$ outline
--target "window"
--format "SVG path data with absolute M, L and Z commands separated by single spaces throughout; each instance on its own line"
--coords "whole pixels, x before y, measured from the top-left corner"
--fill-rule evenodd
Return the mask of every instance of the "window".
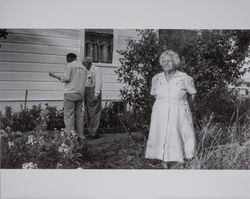
M 89 56 L 92 57 L 93 62 L 110 63 L 112 63 L 113 45 L 113 30 L 111 29 L 86 29 L 85 32 L 85 56 Z
M 247 86 L 248 87 L 250 87 L 250 83 L 248 81 Z

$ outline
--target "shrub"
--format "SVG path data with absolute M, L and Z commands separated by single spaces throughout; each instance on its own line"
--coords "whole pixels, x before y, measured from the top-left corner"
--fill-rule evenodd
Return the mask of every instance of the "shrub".
M 101 116 L 99 129 L 104 133 L 119 133 L 124 131 L 121 121 L 123 118 L 124 120 L 124 115 L 126 111 L 126 109 L 125 104 L 121 101 L 106 101 L 104 107 L 102 108 L 102 112 Z
M 41 104 L 37 105 L 33 105 L 31 109 L 24 110 L 21 105 L 21 112 L 13 112 L 11 106 L 6 106 L 4 114 L 0 111 L 0 117 L 1 121 L 0 126 L 1 129 L 5 129 L 9 127 L 14 131 L 20 131 L 22 132 L 31 131 L 38 127 L 50 131 L 57 129 L 61 129 L 65 127 L 64 122 L 64 118 L 63 109 L 59 110 L 54 106 L 50 106 L 47 104 L 45 104 L 45 108 L 42 108 Z M 100 121 L 100 125 L 99 127 L 102 132 L 114 132 L 117 130 L 119 133 L 122 129 L 122 126 L 120 120 L 127 120 L 131 118 L 127 117 L 124 117 L 125 109 L 125 104 L 120 101 L 107 101 L 103 107 Z M 41 124 L 45 121 L 44 125 Z M 129 114 L 127 112 L 126 116 Z
M 161 52 L 161 47 L 158 42 L 158 38 L 156 32 L 152 30 L 147 30 L 140 32 L 141 38 L 139 41 L 130 39 L 128 41 L 128 45 L 126 50 L 118 51 L 121 55 L 120 61 L 122 66 L 116 71 L 118 75 L 118 81 L 124 84 L 124 86 L 121 90 L 121 96 L 123 101 L 133 108 L 134 113 L 138 122 L 149 123 L 150 119 L 151 109 L 151 100 L 149 97 L 151 82 L 153 75 L 160 71 L 160 67 L 158 65 L 158 58 Z
M 10 126 L 13 131 L 22 131 L 20 132 L 30 131 L 34 130 L 38 125 L 41 125 L 41 121 L 46 119 L 47 120 L 46 125 L 46 129 L 49 130 L 59 129 L 64 128 L 63 115 L 63 111 L 59 110 L 55 107 L 49 106 L 47 103 L 45 109 L 42 108 L 41 104 L 37 105 L 33 105 L 31 109 L 27 109 L 25 110 L 21 105 L 21 111 L 19 112 L 13 112 L 11 107 L 7 106 L 5 109 L 5 114 L 0 113 L 1 125 L 1 129 L 5 129 Z
M 52 132 L 46 131 L 42 128 L 43 129 L 37 128 L 35 130 L 28 132 L 12 131 L 9 127 L 5 130 L 1 130 L 1 168 L 44 168 L 48 169 L 59 168 L 69 168 L 73 169 L 81 166 L 82 162 L 87 154 L 87 147 L 86 142 L 82 142 L 78 136 L 74 131 L 67 133 L 62 130 L 60 131 L 57 130 Z
M 28 110 L 29 109 L 25 110 L 21 105 L 21 111 L 19 112 L 13 112 L 11 107 L 9 106 L 8 105 L 5 109 L 5 113 L 4 116 L 1 112 L 0 117 L 2 122 L 1 127 L 3 129 L 10 127 L 14 130 L 12 131 L 22 131 L 22 132 L 26 131 L 30 131 L 34 129 L 36 127 L 37 123 L 37 119 L 40 115 L 41 109 L 42 111 L 41 105 L 37 105 L 39 106 L 32 106 L 32 109 Z
M 82 142 L 77 134 L 73 131 L 69 133 L 64 132 L 64 130 L 54 130 L 54 128 L 63 127 L 63 116 L 62 111 L 58 111 L 56 108 L 46 105 L 46 109 L 42 109 L 41 105 L 37 106 L 33 106 L 32 109 L 28 110 L 21 109 L 21 112 L 17 113 L 12 113 L 11 107 L 6 107 L 5 116 L 1 115 L 1 120 L 4 122 L 2 127 L 9 125 L 5 130 L 1 128 L 1 168 L 75 168 L 79 167 L 84 156 L 87 152 L 87 146 L 85 142 Z M 52 129 L 55 131 L 50 131 L 47 129 Z M 11 127 L 15 128 L 12 131 Z M 22 131 L 17 131 L 18 128 Z
M 49 119 L 47 129 L 50 130 L 54 130 L 55 128 L 57 129 L 61 129 L 65 127 L 64 122 L 64 118 L 63 120 L 64 115 L 63 110 L 58 110 L 57 107 L 53 107 L 48 105 L 47 103 L 46 106 L 46 111 L 48 111 L 48 121 Z
M 139 33 L 141 37 L 139 40 L 128 40 L 128 45 L 126 49 L 119 52 L 121 56 L 120 60 L 121 66 L 117 71 L 119 77 L 119 81 L 125 85 L 121 90 L 122 99 L 133 107 L 137 116 L 141 116 L 141 122 L 148 124 L 150 120 L 151 108 L 152 102 L 149 95 L 152 77 L 161 70 L 158 61 L 161 52 L 167 49 L 171 49 L 177 52 L 181 58 L 181 63 L 180 70 L 185 72 L 193 77 L 198 91 L 196 101 L 193 106 L 196 117 L 201 121 L 204 116 L 213 113 L 217 121 L 224 122 L 228 120 L 236 110 L 231 99 L 234 97 L 228 88 L 228 85 L 236 83 L 241 76 L 246 71 L 242 69 L 245 58 L 248 54 L 248 48 L 250 41 L 250 31 L 246 30 L 167 30 L 159 30 L 159 35 L 153 30 L 144 30 Z

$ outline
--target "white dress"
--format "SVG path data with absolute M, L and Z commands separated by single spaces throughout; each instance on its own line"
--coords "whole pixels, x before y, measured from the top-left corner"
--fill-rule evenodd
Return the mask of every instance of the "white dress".
M 146 151 L 145 158 L 162 160 L 166 162 L 171 161 L 183 162 L 184 158 L 193 158 L 195 151 L 195 137 L 192 117 L 189 105 L 187 99 L 187 93 L 191 94 L 195 94 L 196 92 L 194 85 L 193 79 L 184 72 L 176 71 L 172 79 L 168 82 L 165 77 L 164 72 L 155 75 L 152 80 L 152 85 L 150 94 L 155 96 L 156 98 L 152 111 L 150 128 Z

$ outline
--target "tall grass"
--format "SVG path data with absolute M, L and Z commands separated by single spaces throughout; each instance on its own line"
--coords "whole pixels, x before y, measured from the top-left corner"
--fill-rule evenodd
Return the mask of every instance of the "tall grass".
M 197 140 L 197 153 L 195 157 L 191 160 L 183 165 L 184 164 L 176 164 L 171 168 L 198 169 L 250 169 L 250 113 L 249 111 L 240 116 L 237 110 L 227 125 L 220 123 L 214 122 L 214 115 L 212 114 L 207 118 L 202 121 L 200 126 L 196 126 Z

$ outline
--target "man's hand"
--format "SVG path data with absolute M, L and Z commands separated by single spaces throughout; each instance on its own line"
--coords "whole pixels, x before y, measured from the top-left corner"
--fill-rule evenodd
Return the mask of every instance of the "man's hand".
M 57 77 L 55 73 L 51 72 L 49 72 L 49 76 L 56 78 Z
M 49 72 L 49 76 L 53 77 L 54 78 L 58 78 L 56 79 L 60 80 L 60 77 L 54 73 L 53 72 Z

